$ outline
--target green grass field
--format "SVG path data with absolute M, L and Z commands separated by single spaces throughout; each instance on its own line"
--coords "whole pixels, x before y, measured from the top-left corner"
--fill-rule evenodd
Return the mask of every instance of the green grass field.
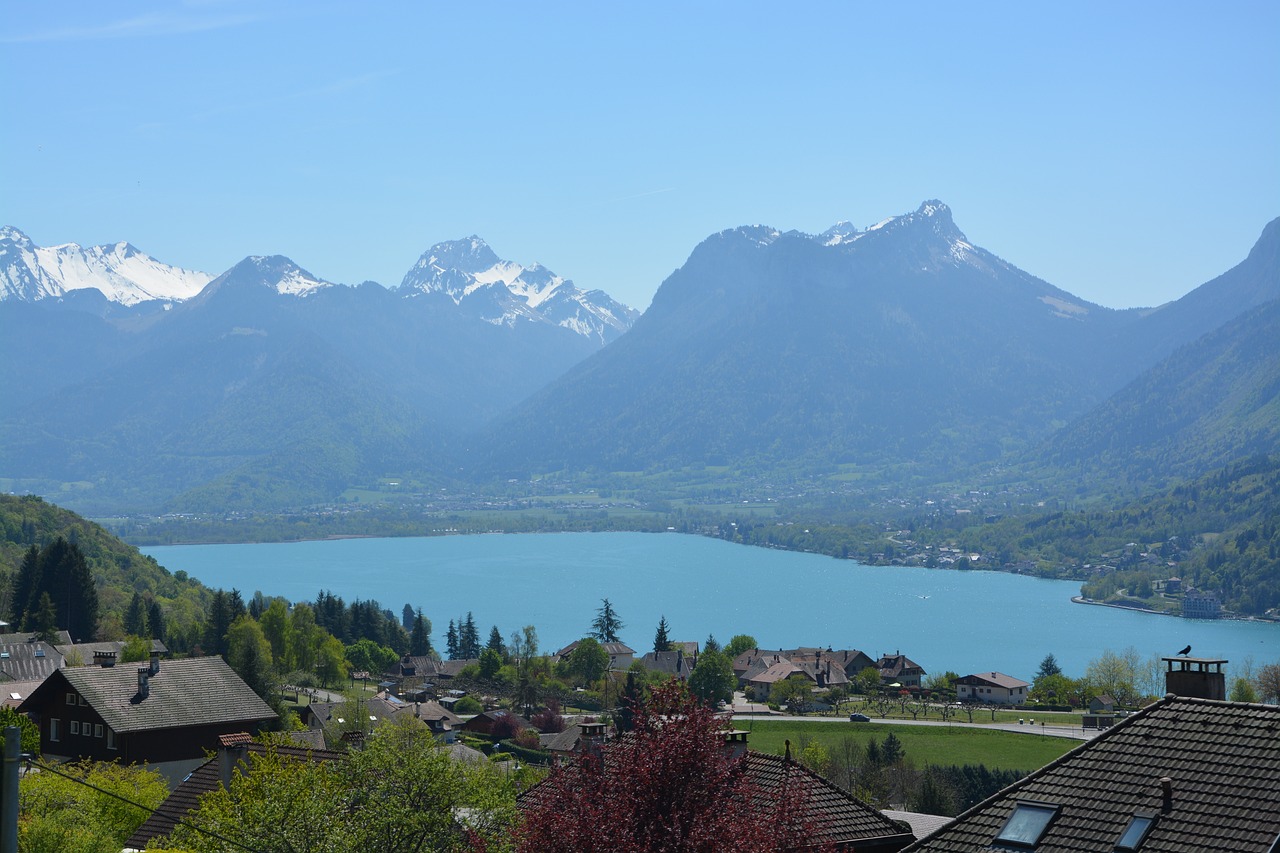
M 750 730 L 749 744 L 752 749 L 766 753 L 783 754 L 785 740 L 789 739 L 795 751 L 803 735 L 820 742 L 832 753 L 845 738 L 853 739 L 862 749 L 871 738 L 881 741 L 891 732 L 902 742 L 907 758 L 918 766 L 931 764 L 946 765 L 983 764 L 992 769 L 1034 770 L 1059 757 L 1082 742 L 1071 739 L 960 727 L 911 726 L 880 723 L 804 722 L 757 720 L 741 718 L 735 720 L 735 728 Z

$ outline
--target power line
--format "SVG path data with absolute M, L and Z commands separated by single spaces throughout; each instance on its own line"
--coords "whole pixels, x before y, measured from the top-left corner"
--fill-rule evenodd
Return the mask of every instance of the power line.
M 65 778 L 152 814 L 156 814 L 159 810 L 136 802 L 114 792 L 104 789 L 75 776 L 59 771 L 49 764 L 41 763 L 36 765 L 42 772 L 49 772 Z M 242 843 L 201 827 L 182 818 L 175 818 L 176 824 L 185 826 L 195 831 L 230 845 L 252 853 L 259 853 L 259 851 Z M 28 772 L 33 763 L 29 757 L 28 762 Z

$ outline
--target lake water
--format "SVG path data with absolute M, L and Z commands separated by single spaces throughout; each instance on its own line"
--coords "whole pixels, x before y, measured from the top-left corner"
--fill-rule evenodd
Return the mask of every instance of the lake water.
M 293 601 L 313 601 L 323 588 L 348 600 L 373 598 L 399 616 L 405 602 L 421 608 L 432 621 L 438 648 L 449 621 L 473 613 L 483 641 L 496 623 L 505 638 L 522 625 L 536 625 L 543 651 L 552 651 L 586 634 L 602 599 L 608 597 L 625 625 L 620 638 L 641 653 L 650 649 L 660 616 L 666 616 L 672 639 L 704 641 L 711 633 L 722 643 L 738 632 L 753 635 L 764 648 L 811 646 L 860 649 L 873 657 L 900 650 L 931 672 L 999 671 L 1029 680 L 1046 653 L 1053 653 L 1066 672 L 1077 677 L 1102 650 L 1134 647 L 1143 655 L 1172 655 L 1190 642 L 1196 656 L 1224 658 L 1237 663 L 1251 657 L 1256 665 L 1280 661 L 1280 624 L 1188 620 L 1071 603 L 1080 584 L 988 572 L 865 566 L 848 560 L 737 545 L 709 538 L 674 534 L 584 533 L 353 539 L 274 544 L 171 546 L 142 549 L 172 571 L 185 570 L 209 586 L 283 596 Z

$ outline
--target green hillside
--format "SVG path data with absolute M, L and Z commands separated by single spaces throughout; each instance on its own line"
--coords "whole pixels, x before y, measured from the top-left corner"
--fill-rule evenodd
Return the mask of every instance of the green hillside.
M 158 601 L 168 627 L 166 638 L 171 645 L 181 647 L 203 619 L 212 592 L 183 572 L 171 573 L 157 562 L 114 536 L 97 524 L 35 496 L 0 495 L 0 606 L 6 619 L 11 610 L 13 576 L 30 546 L 43 547 L 61 537 L 76 545 L 83 553 L 97 585 L 99 601 L 99 639 L 117 639 L 123 636 L 123 617 L 135 592 Z

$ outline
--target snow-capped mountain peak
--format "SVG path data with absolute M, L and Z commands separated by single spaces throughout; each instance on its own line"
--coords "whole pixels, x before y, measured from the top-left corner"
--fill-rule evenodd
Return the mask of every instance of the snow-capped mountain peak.
M 240 288 L 263 288 L 282 295 L 306 297 L 319 291 L 336 285 L 316 277 L 286 257 L 278 255 L 268 256 L 249 256 L 213 281 L 208 291 L 212 291 L 227 287 Z
M 406 274 L 399 287 L 405 296 L 444 295 L 460 308 L 493 324 L 511 326 L 521 322 L 553 323 L 587 337 L 607 341 L 626 331 L 639 313 L 617 302 L 601 291 L 585 292 L 537 262 L 528 266 L 499 258 L 482 238 L 473 235 L 468 239 L 439 242 L 426 251 Z
M 142 252 L 127 242 L 85 248 L 73 242 L 44 248 L 37 246 L 20 230 L 7 226 L 0 229 L 0 299 L 16 299 L 27 301 L 61 297 L 72 291 L 90 289 L 100 291 L 109 301 L 127 306 L 152 301 L 172 303 L 188 299 L 200 291 L 214 277 L 206 273 L 170 266 Z

